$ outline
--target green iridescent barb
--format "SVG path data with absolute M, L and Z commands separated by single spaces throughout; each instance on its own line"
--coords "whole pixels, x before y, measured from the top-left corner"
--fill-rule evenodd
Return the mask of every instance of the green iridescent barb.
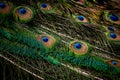
M 120 73 L 120 62 L 119 58 L 120 58 L 119 52 L 120 40 L 119 32 L 120 28 L 120 15 L 118 11 L 118 7 L 114 7 L 113 6 L 114 10 L 110 9 L 109 11 L 108 7 L 119 3 L 111 0 L 113 4 L 106 5 L 109 3 L 107 0 L 103 1 L 97 0 L 50 0 L 52 1 L 46 0 L 33 0 L 29 1 L 25 0 L 20 0 L 22 1 L 17 0 L 17 2 L 11 0 L 9 1 L 0 1 L 0 56 L 11 63 L 17 66 L 22 66 L 21 69 L 26 72 L 31 73 L 35 73 L 32 75 L 38 78 L 42 77 L 46 79 L 54 78 L 55 80 L 60 78 L 64 80 L 65 79 L 64 75 L 69 79 L 75 80 L 72 78 L 67 77 L 73 72 L 76 74 L 76 79 L 82 80 L 84 76 L 89 79 L 112 79 L 119 80 L 118 76 Z M 51 66 L 51 67 L 55 66 L 51 72 L 55 70 L 54 75 L 53 75 L 44 71 L 50 68 L 40 68 L 45 64 L 45 66 Z M 61 69 L 70 70 L 69 74 L 63 70 L 65 74 L 60 74 L 59 69 L 56 70 L 54 69 L 60 67 L 61 65 Z M 40 75 L 36 72 L 42 72 L 43 75 L 39 76 Z M 59 74 L 61 75 L 55 76 L 55 75 Z M 80 74 L 81 78 L 78 77 Z M 42 70 L 40 71 L 39 68 Z M 40 66 L 37 65 L 40 64 Z M 46 77 L 49 76 L 49 78 Z M 27 66 L 32 66 L 30 67 Z

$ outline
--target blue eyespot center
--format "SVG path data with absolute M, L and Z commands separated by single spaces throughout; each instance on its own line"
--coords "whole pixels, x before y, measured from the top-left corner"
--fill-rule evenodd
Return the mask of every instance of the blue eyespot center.
M 47 8 L 47 4 L 43 3 L 41 5 L 42 8 Z
M 48 36 L 47 38 L 46 36 L 42 38 L 43 43 L 44 42 L 48 42 L 49 38 L 48 40 Z
M 110 33 L 110 37 L 114 39 L 115 38 L 118 36 L 114 33 Z
M 78 16 L 78 19 L 82 21 L 83 21 L 85 17 L 83 16 Z
M 112 65 L 117 65 L 119 63 L 116 61 L 112 61 Z
M 74 48 L 78 50 L 79 49 L 81 49 L 82 45 L 80 42 L 76 42 L 74 45 Z
M 18 12 L 20 14 L 24 14 L 28 11 L 24 8 L 20 8 Z
M 6 4 L 4 2 L 0 2 L 0 8 L 5 8 L 6 6 Z
M 108 27 L 108 31 L 109 30 L 114 32 L 115 31 L 114 27 L 110 27 L 112 26 Z
M 119 17 L 118 16 L 114 14 L 110 14 L 109 17 L 112 21 L 118 21 L 119 19 Z

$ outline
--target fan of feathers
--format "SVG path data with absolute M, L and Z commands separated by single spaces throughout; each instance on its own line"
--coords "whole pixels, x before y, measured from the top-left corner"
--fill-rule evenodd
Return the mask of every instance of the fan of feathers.
M 120 0 L 5 0 L 0 0 L 0 76 L 2 80 L 92 80 L 120 80 L 120 22 Z

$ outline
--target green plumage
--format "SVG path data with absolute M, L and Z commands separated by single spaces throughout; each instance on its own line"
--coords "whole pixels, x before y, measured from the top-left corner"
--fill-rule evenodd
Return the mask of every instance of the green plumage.
M 14 61 L 15 58 L 17 63 L 18 60 L 18 65 L 22 66 L 23 71 L 25 69 L 35 74 L 31 74 L 34 76 L 38 75 L 37 77 L 40 78 L 37 72 L 41 72 L 39 70 L 45 63 L 46 65 L 45 66 L 51 65 L 56 67 L 53 70 L 55 74 L 60 74 L 58 69 L 55 69 L 61 66 L 64 70 L 65 67 L 72 72 L 68 72 L 70 73 L 69 74 L 63 70 L 61 73 L 66 73 L 60 75 L 62 76 L 66 75 L 66 77 L 61 77 L 53 75 L 53 76 L 55 80 L 59 80 L 60 79 L 64 80 L 73 72 L 76 72 L 75 80 L 82 80 L 84 79 L 78 78 L 79 74 L 82 77 L 82 75 L 89 78 L 94 79 L 110 79 L 115 80 L 113 79 L 119 80 L 120 79 L 116 76 L 120 74 L 120 65 L 119 58 L 120 52 L 118 47 L 120 46 L 119 31 L 119 25 L 120 18 L 118 18 L 118 22 L 116 22 L 109 17 L 109 14 L 114 12 L 115 13 L 114 11 L 108 9 L 107 6 L 103 5 L 105 2 L 105 4 L 109 3 L 109 2 L 105 0 L 104 3 L 99 3 L 99 0 L 82 0 L 84 1 L 79 3 L 73 0 L 69 1 L 61 0 L 50 0 L 52 1 L 46 0 L 40 0 L 42 1 L 36 0 L 25 1 L 23 0 L 14 2 L 10 1 L 4 1 L 3 0 L 4 4 L 6 3 L 5 8 L 3 8 L 1 6 L 5 6 L 0 2 L 0 15 L 1 13 L 0 19 L 0 54 L 2 58 L 7 59 L 3 57 L 6 57 L 7 55 L 11 55 L 7 58 L 9 62 L 9 58 Z M 41 69 L 44 75 L 40 75 L 44 78 L 48 80 L 53 80 L 53 79 L 47 78 L 46 75 L 51 74 L 48 76 L 52 76 L 52 72 L 51 72 L 44 74 L 47 69 L 51 69 L 49 67 L 44 69 L 44 68 Z M 13 4 L 13 5 L 10 11 L 7 15 L 2 13 L 2 9 L 4 10 L 8 7 L 11 8 L 7 5 L 9 2 Z M 23 67 L 21 64 L 19 58 L 24 63 L 26 64 Z M 117 35 L 113 36 L 114 35 L 110 36 L 110 32 L 117 34 Z M 113 62 L 107 62 L 111 60 L 119 61 L 117 62 L 119 63 Z M 109 26 L 113 26 L 114 30 L 109 29 Z M 32 67 L 30 70 L 27 66 L 27 65 L 31 65 Z M 115 37 L 117 36 L 117 40 L 113 38 Z M 13 59 L 9 57 L 15 56 L 14 57 Z M 117 13 L 117 16 L 119 16 L 119 13 Z M 40 61 L 41 61 L 40 65 L 38 65 Z M 81 72 L 79 72 L 79 69 L 81 69 Z M 89 74 L 87 76 L 87 70 Z M 117 2 L 112 1 L 112 2 L 117 3 Z M 77 68 L 78 71 L 75 70 Z M 75 78 L 71 78 L 72 80 Z M 27 59 L 28 61 L 24 60 Z M 75 67 L 75 69 L 74 68 L 70 67 Z M 67 79 L 69 80 L 70 78 L 68 78 Z M 31 63 L 28 62 L 31 61 Z M 113 39 L 112 41 L 111 38 Z M 101 76 L 106 76 L 104 77 Z

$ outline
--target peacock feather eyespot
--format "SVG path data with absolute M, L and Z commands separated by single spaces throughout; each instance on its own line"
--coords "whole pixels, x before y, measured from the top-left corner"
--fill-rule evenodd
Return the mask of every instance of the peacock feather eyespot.
M 116 13 L 118 12 L 114 13 L 116 12 L 111 12 L 105 11 L 104 14 L 104 16 L 106 20 L 116 24 L 120 24 L 120 21 L 119 14 Z
M 43 8 L 47 8 L 48 5 L 46 3 L 42 3 L 41 6 Z
M 116 61 L 112 61 L 112 65 L 117 65 L 119 63 Z
M 115 30 L 115 28 L 111 26 L 110 27 L 109 25 L 108 30 L 114 32 Z
M 80 42 L 76 42 L 75 44 L 74 42 L 74 49 L 78 50 L 81 49 L 82 45 Z
M 109 35 L 111 39 L 112 37 L 114 40 L 117 36 L 118 35 L 114 33 L 110 33 Z
M 109 41 L 114 42 L 116 43 L 117 41 L 117 45 L 120 41 L 120 35 L 117 33 L 109 32 L 111 33 L 106 33 L 107 37 Z
M 84 23 L 88 23 L 89 21 L 88 20 L 85 16 L 81 15 L 73 15 L 73 20 L 74 18 L 77 22 Z
M 47 3 L 38 3 L 38 7 L 42 10 L 51 10 L 51 6 Z
M 85 17 L 80 15 L 79 17 L 78 15 L 78 19 L 81 21 L 82 21 L 86 18 Z
M 41 36 L 37 36 L 37 40 L 41 42 L 45 47 L 49 48 L 53 47 L 56 42 L 55 38 L 49 35 L 39 35 Z
M 77 55 L 81 55 L 85 54 L 89 51 L 89 47 L 88 44 L 82 41 L 75 41 L 71 42 L 71 44 L 69 46 L 70 50 L 76 54 Z
M 42 41 L 46 43 L 49 41 L 49 38 L 45 36 L 43 38 L 42 36 Z
M 18 11 L 19 14 L 23 15 L 27 12 L 25 8 L 20 8 Z
M 16 21 L 24 22 L 28 22 L 32 19 L 34 15 L 33 10 L 28 7 L 24 6 L 20 6 L 16 8 L 15 7 L 14 14 Z
M 120 67 L 120 61 L 116 60 L 111 60 L 107 61 L 108 64 L 112 66 L 119 67 Z
M 11 12 L 12 8 L 12 4 L 10 2 L 0 1 L 0 13 L 3 14 L 7 14 Z
M 6 4 L 4 2 L 0 2 L 0 8 L 5 8 L 6 6 Z
M 118 16 L 114 14 L 110 14 L 109 17 L 112 21 L 118 21 L 119 19 L 119 17 Z

